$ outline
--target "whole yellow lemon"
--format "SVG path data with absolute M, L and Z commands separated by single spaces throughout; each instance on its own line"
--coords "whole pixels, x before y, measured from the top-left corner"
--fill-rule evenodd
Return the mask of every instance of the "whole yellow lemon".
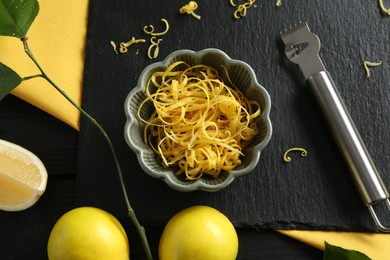
M 47 250 L 49 259 L 54 260 L 60 259 L 63 260 L 74 260 L 78 259 L 87 260 L 108 260 L 122 260 L 129 259 L 130 250 L 127 236 L 125 230 L 117 219 L 112 215 L 104 210 L 92 207 L 81 207 L 69 211 L 62 216 L 56 223 L 53 228 L 49 237 Z
M 225 260 L 236 259 L 238 252 L 238 237 L 235 229 L 233 225 L 227 217 L 219 211 L 211 207 L 205 206 L 195 206 L 185 209 L 178 213 L 170 219 L 165 228 L 160 239 L 159 248 L 159 256 L 160 260 L 183 260 L 187 259 L 196 260 Z

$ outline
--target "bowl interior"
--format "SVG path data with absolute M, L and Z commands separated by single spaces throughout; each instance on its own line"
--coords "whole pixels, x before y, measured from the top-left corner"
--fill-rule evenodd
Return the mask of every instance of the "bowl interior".
M 248 173 L 254 169 L 258 162 L 261 151 L 266 145 L 270 139 L 272 130 L 269 119 L 270 99 L 266 90 L 257 83 L 253 70 L 245 62 L 230 59 L 227 55 L 220 51 L 210 50 L 206 50 L 202 52 L 179 51 L 167 57 L 163 62 L 159 62 L 148 66 L 142 73 L 137 86 L 131 91 L 126 100 L 125 104 L 125 108 L 127 116 L 127 121 L 125 129 L 125 139 L 132 150 L 136 152 L 139 161 L 141 166 L 145 172 L 154 177 L 162 179 L 169 185 L 175 189 L 185 191 L 200 189 L 211 191 L 220 189 L 228 185 L 234 178 Z M 165 168 L 157 161 L 157 157 L 153 152 L 149 145 L 144 142 L 144 124 L 138 120 L 138 111 L 141 104 L 146 97 L 145 86 L 150 76 L 155 72 L 164 70 L 176 61 L 184 61 L 190 65 L 202 64 L 210 66 L 218 70 L 220 75 L 227 75 L 224 72 L 224 67 L 227 69 L 230 80 L 244 95 L 250 99 L 255 100 L 260 104 L 262 112 L 261 116 L 256 119 L 259 130 L 258 134 L 254 139 L 243 151 L 244 155 L 241 159 L 242 163 L 230 172 L 221 172 L 218 178 L 214 178 L 207 175 L 202 176 L 200 179 L 192 181 L 185 179 L 185 175 L 175 175 L 177 169 L 171 168 Z M 149 118 L 154 110 L 152 102 L 147 102 L 139 112 L 141 117 L 145 119 Z M 229 82 L 227 78 L 222 77 L 225 82 Z

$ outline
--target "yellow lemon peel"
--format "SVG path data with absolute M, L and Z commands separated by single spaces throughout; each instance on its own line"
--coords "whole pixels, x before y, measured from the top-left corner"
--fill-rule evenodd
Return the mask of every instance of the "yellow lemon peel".
M 378 0 L 379 2 L 379 4 L 381 11 L 385 13 L 390 16 L 390 8 L 385 8 L 383 2 L 383 0 Z
M 111 45 L 115 53 L 118 54 L 117 47 L 114 41 L 110 41 L 110 45 Z
M 168 20 L 164 18 L 161 19 L 161 20 L 165 25 L 165 30 L 161 32 L 154 32 L 155 29 L 153 25 L 145 26 L 144 27 L 144 32 L 152 36 L 150 39 L 150 44 L 148 48 L 147 54 L 150 60 L 158 57 L 159 51 L 159 44 L 162 40 L 161 38 L 159 39 L 155 36 L 162 36 L 166 34 L 169 30 L 170 28 Z
M 231 0 L 229 1 L 231 6 L 235 7 L 236 5 L 234 2 L 234 0 Z
M 242 17 L 246 16 L 247 8 L 248 10 L 251 6 L 252 7 L 256 0 L 250 0 L 242 4 L 238 5 L 238 7 L 233 1 L 234 0 L 230 0 L 230 4 L 233 6 L 237 6 L 236 11 L 235 9 L 234 15 L 233 15 L 235 19 L 240 19 Z
M 179 12 L 182 14 L 186 13 L 191 15 L 195 18 L 199 20 L 201 19 L 201 16 L 197 15 L 194 11 L 198 8 L 198 4 L 194 1 L 190 1 L 190 2 L 179 9 Z
M 161 32 L 154 32 L 155 29 L 153 25 L 144 26 L 143 30 L 144 30 L 145 33 L 150 35 L 153 36 L 160 36 L 164 35 L 168 32 L 170 27 L 169 28 L 169 23 L 166 19 L 162 18 L 161 20 L 165 25 L 165 30 Z
M 379 66 L 383 63 L 381 62 L 383 61 L 377 62 L 364 61 L 364 67 L 366 72 L 366 76 L 369 77 L 370 77 L 371 73 L 369 67 L 374 67 Z
M 287 163 L 291 162 L 292 158 L 289 156 L 288 155 L 290 152 L 295 151 L 299 151 L 301 152 L 301 156 L 303 157 L 307 156 L 308 153 L 306 149 L 302 148 L 293 147 L 295 148 L 291 148 L 286 151 L 283 156 L 283 160 Z
M 119 52 L 122 53 L 126 53 L 128 51 L 128 47 L 129 47 L 134 44 L 140 43 L 144 43 L 147 41 L 144 39 L 135 39 L 135 37 L 132 37 L 130 41 L 126 42 L 121 42 L 119 46 Z
M 161 39 L 157 39 L 154 35 L 150 40 L 151 43 L 148 49 L 148 57 L 151 59 L 157 58 L 159 53 L 159 43 L 163 40 Z M 152 55 L 152 51 L 154 49 L 153 53 Z

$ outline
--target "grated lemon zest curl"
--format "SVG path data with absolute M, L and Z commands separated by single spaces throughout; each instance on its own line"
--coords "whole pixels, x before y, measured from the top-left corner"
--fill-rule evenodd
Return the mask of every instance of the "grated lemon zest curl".
M 306 157 L 308 153 L 306 149 L 302 148 L 294 147 L 295 148 L 291 148 L 286 151 L 283 156 L 283 160 L 287 163 L 291 162 L 292 160 L 292 159 L 288 154 L 293 151 L 300 151 L 302 157 Z
M 179 12 L 182 14 L 186 13 L 191 15 L 195 18 L 199 20 L 201 19 L 201 16 L 197 15 L 194 11 L 198 8 L 198 4 L 194 1 L 190 1 L 189 3 L 183 6 L 179 9 Z
M 114 41 L 110 41 L 110 45 L 111 45 L 115 53 L 118 54 L 116 43 Z
M 159 51 L 159 45 L 162 40 L 163 39 L 157 39 L 154 35 L 150 40 L 151 43 L 148 49 L 148 56 L 150 59 L 154 59 L 158 57 Z M 152 55 L 152 51 L 154 49 L 153 53 Z
M 134 44 L 140 43 L 144 43 L 147 41 L 144 39 L 135 39 L 135 37 L 132 37 L 130 41 L 126 42 L 121 42 L 119 46 L 119 52 L 122 53 L 126 53 L 128 51 L 128 47 L 129 47 Z
M 246 2 L 239 5 L 238 6 L 237 5 L 233 0 L 230 0 L 230 4 L 233 6 L 237 6 L 237 8 L 236 9 L 233 15 L 234 18 L 236 19 L 240 19 L 241 17 L 245 17 L 247 12 L 247 9 L 251 8 L 252 6 L 256 7 L 255 6 L 254 4 L 256 0 L 249 0 Z
M 165 30 L 161 32 L 154 32 L 155 29 L 153 25 L 149 25 L 145 26 L 144 27 L 143 29 L 145 33 L 150 35 L 153 36 L 162 36 L 166 34 L 169 30 L 170 28 L 169 23 L 166 19 L 162 18 L 161 20 L 165 25 Z
M 369 67 L 374 67 L 379 66 L 383 63 L 381 62 L 383 61 L 377 62 L 364 61 L 364 67 L 366 72 L 366 76 L 369 77 L 371 76 L 371 73 Z
M 379 2 L 379 4 L 381 11 L 390 16 L 390 8 L 385 8 L 384 3 L 383 5 L 383 0 L 378 0 Z

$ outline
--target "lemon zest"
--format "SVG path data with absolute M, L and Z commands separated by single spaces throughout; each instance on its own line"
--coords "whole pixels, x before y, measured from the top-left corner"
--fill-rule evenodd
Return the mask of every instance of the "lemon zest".
M 280 7 L 282 5 L 282 1 L 280 0 L 276 0 L 276 7 Z
M 383 63 L 381 62 L 383 61 L 377 62 L 364 61 L 364 67 L 366 72 L 366 76 L 369 77 L 370 77 L 371 73 L 369 67 L 374 67 L 379 66 Z
M 127 53 L 128 51 L 128 49 L 126 47 L 122 46 L 119 47 L 119 52 L 123 54 L 123 53 Z
M 234 0 L 230 0 L 230 5 L 234 7 L 236 6 L 236 3 L 235 5 Z
M 126 47 L 129 47 L 134 44 L 140 43 L 144 43 L 147 41 L 144 39 L 135 39 L 135 37 L 132 37 L 130 41 L 126 42 L 121 42 L 120 45 L 122 45 Z
M 288 155 L 290 152 L 295 151 L 299 151 L 301 152 L 301 156 L 303 157 L 307 156 L 308 153 L 306 149 L 302 148 L 300 148 L 294 147 L 289 149 L 284 153 L 283 160 L 287 163 L 291 162 L 292 158 L 289 156 Z
M 237 8 L 233 15 L 235 19 L 239 19 L 246 16 L 247 9 L 248 9 L 253 6 L 253 5 L 256 0 L 250 0 L 246 2 L 237 6 Z
M 230 171 L 241 163 L 240 156 L 244 155 L 242 151 L 253 139 L 259 131 L 255 120 L 261 113 L 260 105 L 255 101 L 248 100 L 240 90 L 226 86 L 214 68 L 204 65 L 191 66 L 183 61 L 176 61 L 165 70 L 154 72 L 148 80 L 145 89 L 146 97 L 138 109 L 138 118 L 145 124 L 144 133 L 144 142 L 148 144 L 157 155 L 160 162 L 165 167 L 178 167 L 177 174 L 185 174 L 187 180 L 194 180 L 199 178 L 204 174 L 215 177 L 219 175 L 221 171 Z M 149 105 L 149 101 L 155 107 L 154 113 L 147 119 L 141 117 L 141 110 L 143 106 Z
M 390 8 L 385 8 L 384 3 L 383 5 L 383 0 L 378 0 L 379 2 L 380 9 L 383 11 L 381 12 L 383 12 L 390 16 Z
M 127 52 L 128 51 L 128 47 L 129 47 L 134 44 L 140 43 L 144 43 L 147 41 L 144 39 L 135 39 L 135 37 L 132 37 L 130 41 L 126 42 L 121 42 L 119 46 L 119 52 L 122 53 L 122 54 Z
M 115 53 L 118 54 L 117 47 L 114 41 L 110 41 L 110 45 L 112 46 Z
M 201 19 L 201 16 L 197 15 L 194 11 L 198 8 L 198 4 L 194 1 L 190 1 L 189 3 L 183 6 L 179 9 L 179 12 L 182 14 L 186 13 L 191 15 L 195 18 L 199 20 Z
M 150 40 L 151 43 L 148 49 L 148 57 L 151 59 L 157 58 L 159 53 L 159 43 L 163 40 L 161 39 L 157 39 L 154 35 Z M 152 54 L 152 50 L 154 49 L 153 56 Z
M 153 36 L 160 36 L 164 35 L 168 32 L 170 28 L 169 23 L 166 19 L 162 18 L 161 20 L 165 25 L 165 30 L 161 32 L 154 32 L 155 29 L 153 25 L 144 26 L 143 30 L 144 30 L 145 33 L 150 35 Z

